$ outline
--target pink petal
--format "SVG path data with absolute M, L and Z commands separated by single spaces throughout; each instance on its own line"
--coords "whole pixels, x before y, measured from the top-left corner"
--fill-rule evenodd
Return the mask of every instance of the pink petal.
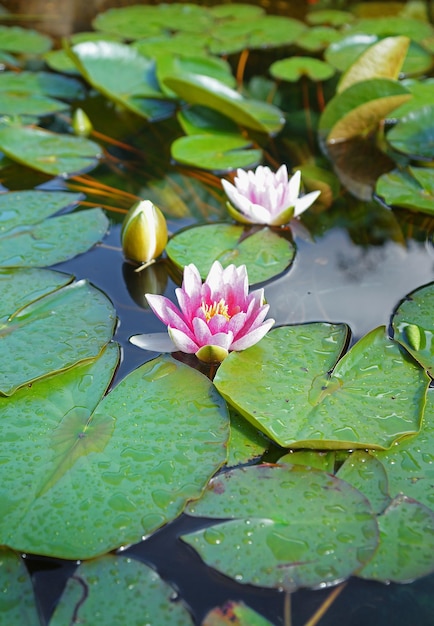
M 200 346 L 199 346 L 187 335 L 181 331 L 175 328 L 168 327 L 168 332 L 170 337 L 172 341 L 175 345 L 177 349 L 181 351 L 186 353 L 193 354 L 198 350 Z
M 276 320 L 269 319 L 257 328 L 248 333 L 239 339 L 234 341 L 231 346 L 231 350 L 237 350 L 235 351 L 243 350 L 255 344 L 263 338 L 269 330 Z

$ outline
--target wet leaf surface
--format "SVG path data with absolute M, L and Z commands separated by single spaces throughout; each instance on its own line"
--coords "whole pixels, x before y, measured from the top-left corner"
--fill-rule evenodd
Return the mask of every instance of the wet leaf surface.
M 31 626 L 41 626 L 31 580 L 26 568 L 21 557 L 13 551 L 6 548 L 0 548 L 0 588 L 2 592 L 0 598 L 0 623 L 4 626 Z
M 290 591 L 300 587 L 336 582 L 357 569 L 371 557 L 377 545 L 377 525 L 368 502 L 361 493 L 346 483 L 324 472 L 296 466 L 256 466 L 227 472 L 212 479 L 202 499 L 186 508 L 190 515 L 217 518 L 214 526 L 181 537 L 195 548 L 207 564 L 243 583 L 280 588 Z
M 248 350 L 230 354 L 220 366 L 214 380 L 216 387 L 229 403 L 257 427 L 283 447 L 325 449 L 388 448 L 400 437 L 419 431 L 428 383 L 428 377 L 403 352 L 398 344 L 387 338 L 382 327 L 371 332 L 356 344 L 339 360 L 347 338 L 347 326 L 322 323 L 312 323 L 272 329 L 263 340 Z
M 81 564 L 70 579 L 50 622 L 50 626 L 63 626 L 72 622 L 91 623 L 95 626 L 105 626 L 109 624 L 127 624 L 131 626 L 140 626 L 144 624 L 163 623 L 175 626 L 192 626 L 193 622 L 189 613 L 180 600 L 173 601 L 175 590 L 162 580 L 154 570 L 142 563 L 126 557 L 108 555 L 89 562 Z
M 245 264 L 247 268 L 250 284 L 260 283 L 271 278 L 284 271 L 292 262 L 295 252 L 293 244 L 267 227 L 255 232 L 250 236 L 245 237 L 245 230 L 243 226 L 220 223 L 194 227 L 177 233 L 169 242 L 166 251 L 170 259 L 180 268 L 190 263 L 194 263 L 198 268 L 203 279 L 205 279 L 214 260 L 219 260 L 224 267 L 230 264 L 240 265 Z
M 387 134 L 387 140 L 393 148 L 418 160 L 433 160 L 434 150 L 434 105 L 429 105 L 417 109 L 400 118 L 396 125 Z

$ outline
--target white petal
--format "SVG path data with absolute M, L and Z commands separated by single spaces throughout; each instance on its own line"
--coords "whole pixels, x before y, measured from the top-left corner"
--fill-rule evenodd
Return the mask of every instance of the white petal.
M 315 191 L 307 194 L 297 199 L 295 203 L 294 217 L 297 217 L 313 204 L 318 197 L 322 191 Z

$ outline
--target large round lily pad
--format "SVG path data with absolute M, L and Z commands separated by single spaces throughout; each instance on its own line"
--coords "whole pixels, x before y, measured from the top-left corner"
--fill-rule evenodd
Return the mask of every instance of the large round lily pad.
M 196 549 L 207 564 L 240 582 L 269 587 L 276 587 L 291 591 L 304 586 L 308 587 L 334 583 L 357 570 L 372 556 L 377 544 L 377 523 L 366 498 L 358 491 L 343 481 L 324 472 L 297 466 L 254 466 L 232 470 L 212 479 L 202 499 L 188 507 L 186 512 L 191 515 L 217 519 L 214 525 L 181 537 Z
M 207 133 L 178 138 L 171 144 L 171 153 L 175 161 L 183 164 L 219 172 L 227 172 L 239 168 L 249 168 L 258 165 L 262 158 L 262 150 L 252 148 L 251 141 L 240 134 L 217 134 Z
M 406 208 L 413 211 L 418 211 L 434 215 L 434 168 L 410 167 L 407 170 L 397 169 L 382 175 L 377 181 L 375 189 L 377 195 L 382 198 L 390 206 L 396 206 Z
M 127 376 L 102 400 L 117 363 L 118 349 L 110 343 L 101 357 L 24 387 L 8 398 L 0 398 L 0 437 L 3 442 L 0 470 L 0 542 L 21 551 L 73 559 L 89 558 L 137 541 L 179 515 L 188 501 L 199 497 L 207 482 L 225 460 L 229 425 L 226 405 L 207 378 L 195 370 L 169 357 L 161 357 L 142 366 Z M 189 389 L 188 395 L 179 391 Z
M 214 382 L 221 394 L 245 417 L 283 447 L 323 449 L 387 448 L 402 436 L 419 432 L 429 378 L 404 352 L 399 345 L 386 337 L 384 328 L 375 329 L 356 344 L 338 361 L 348 335 L 346 326 L 321 323 L 311 323 L 273 329 L 256 345 L 244 351 L 232 353 L 219 367 Z
M 221 224 L 210 224 L 189 228 L 179 232 L 168 243 L 166 251 L 170 259 L 181 269 L 187 264 L 194 263 L 198 268 L 203 280 L 207 275 L 213 262 L 217 260 L 225 267 L 230 264 L 240 265 L 245 264 L 247 268 L 250 284 L 256 284 L 267 280 L 284 271 L 292 262 L 295 252 L 294 244 L 267 227 L 252 231 L 249 235 L 243 226 L 220 223 Z

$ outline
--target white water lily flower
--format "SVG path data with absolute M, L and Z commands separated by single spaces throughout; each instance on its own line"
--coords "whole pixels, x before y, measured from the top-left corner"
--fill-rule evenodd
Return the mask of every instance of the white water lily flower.
M 259 165 L 254 172 L 238 169 L 233 185 L 226 180 L 222 180 L 223 187 L 229 199 L 227 205 L 230 215 L 239 222 L 247 224 L 265 224 L 273 226 L 279 226 L 288 223 L 292 218 L 297 217 L 313 204 L 321 192 L 316 191 L 300 196 L 301 173 L 299 170 L 289 179 L 286 165 L 282 165 L 274 174 L 269 167 Z

